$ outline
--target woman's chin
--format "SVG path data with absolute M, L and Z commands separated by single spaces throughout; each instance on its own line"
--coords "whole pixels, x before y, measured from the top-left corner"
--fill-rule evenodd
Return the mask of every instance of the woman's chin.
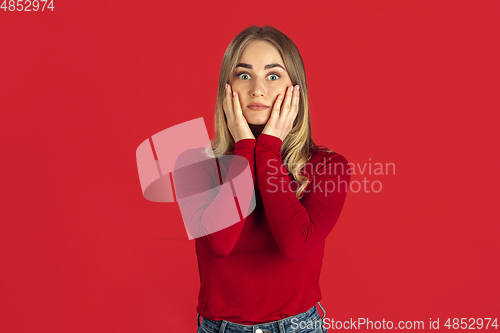
M 266 124 L 269 118 L 269 114 L 265 114 L 260 115 L 256 114 L 257 115 L 253 115 L 249 116 L 250 115 L 245 116 L 245 118 L 249 124 L 257 125 L 261 125 Z

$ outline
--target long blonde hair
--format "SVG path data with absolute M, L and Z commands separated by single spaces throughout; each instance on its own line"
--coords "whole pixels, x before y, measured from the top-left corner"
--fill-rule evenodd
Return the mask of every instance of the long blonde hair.
M 206 149 L 207 154 L 217 156 L 234 153 L 235 142 L 228 128 L 225 114 L 223 110 L 223 100 L 225 96 L 225 84 L 229 82 L 231 76 L 234 71 L 244 49 L 253 40 L 263 40 L 269 42 L 278 50 L 283 60 L 293 86 L 299 84 L 300 90 L 299 111 L 292 128 L 288 135 L 283 141 L 281 149 L 282 162 L 299 185 L 295 194 L 297 198 L 301 199 L 303 192 L 307 186 L 310 175 L 305 176 L 300 174 L 301 170 L 310 159 L 312 150 L 332 151 L 325 147 L 316 145 L 312 139 L 308 98 L 308 93 L 305 70 L 302 58 L 298 49 L 291 39 L 279 30 L 271 26 L 250 26 L 239 33 L 229 44 L 223 57 L 219 79 L 215 118 L 215 138 L 211 141 L 212 149 Z

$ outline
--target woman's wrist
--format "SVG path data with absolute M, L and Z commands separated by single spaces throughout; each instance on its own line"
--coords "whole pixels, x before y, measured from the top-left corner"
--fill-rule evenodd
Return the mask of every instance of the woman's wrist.
M 265 133 L 261 133 L 258 138 L 257 140 L 259 144 L 259 145 L 267 147 L 271 149 L 272 150 L 279 152 L 281 151 L 282 142 L 283 142 L 279 137 Z
M 243 137 L 245 138 L 241 138 L 237 140 L 235 140 L 235 144 L 244 140 L 256 140 L 255 137 Z
M 235 153 L 240 152 L 247 152 L 254 151 L 256 144 L 256 139 L 254 138 L 245 138 L 239 140 L 235 142 L 235 147 L 234 149 Z

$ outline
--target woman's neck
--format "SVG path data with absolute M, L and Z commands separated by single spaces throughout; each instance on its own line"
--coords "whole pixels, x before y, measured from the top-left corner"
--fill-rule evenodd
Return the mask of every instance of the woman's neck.
M 255 138 L 257 139 L 260 134 L 261 134 L 263 130 L 266 125 L 267 124 L 257 124 L 259 125 L 251 124 L 250 123 L 248 124 Z

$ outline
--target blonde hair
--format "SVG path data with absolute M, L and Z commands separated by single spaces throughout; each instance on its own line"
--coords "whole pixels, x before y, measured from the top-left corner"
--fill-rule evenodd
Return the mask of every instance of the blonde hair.
M 279 52 L 283 60 L 286 69 L 293 85 L 300 85 L 299 111 L 292 129 L 283 141 L 281 148 L 282 163 L 297 182 L 299 186 L 295 194 L 297 198 L 301 199 L 303 192 L 307 186 L 310 175 L 306 176 L 299 174 L 311 157 L 311 151 L 318 149 L 331 152 L 328 148 L 316 145 L 312 139 L 308 98 L 308 93 L 305 70 L 302 58 L 298 49 L 289 37 L 277 29 L 271 26 L 250 26 L 239 33 L 229 44 L 223 57 L 219 79 L 215 118 L 215 138 L 211 141 L 212 149 L 208 146 L 206 150 L 207 155 L 217 156 L 234 153 L 235 142 L 228 128 L 225 114 L 223 110 L 223 100 L 225 96 L 225 84 L 229 82 L 230 78 L 234 71 L 244 49 L 251 41 L 262 40 L 271 43 Z

